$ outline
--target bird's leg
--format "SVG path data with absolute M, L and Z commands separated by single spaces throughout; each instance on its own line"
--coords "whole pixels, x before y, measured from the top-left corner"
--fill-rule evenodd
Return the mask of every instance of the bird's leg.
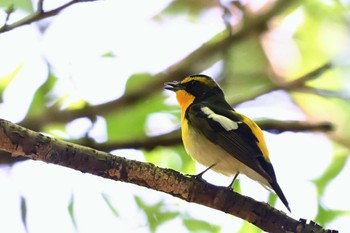
M 215 163 L 213 164 L 207 168 L 203 171 L 198 174 L 194 175 L 188 175 L 191 177 L 195 179 L 202 180 L 200 181 L 205 181 L 202 177 L 204 173 L 205 173 L 217 164 Z
M 233 191 L 233 187 L 232 187 L 236 179 L 240 173 L 241 172 L 237 172 L 234 177 L 230 184 L 229 184 L 228 188 L 232 189 Z

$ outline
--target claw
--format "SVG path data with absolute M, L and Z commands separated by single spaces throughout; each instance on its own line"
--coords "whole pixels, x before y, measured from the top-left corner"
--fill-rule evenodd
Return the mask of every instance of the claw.
M 233 185 L 236 179 L 240 173 L 238 172 L 237 172 L 234 177 L 230 184 L 229 184 L 228 188 L 232 190 L 234 190 L 233 187 Z
M 207 168 L 203 171 L 198 174 L 194 175 L 186 175 L 189 176 L 191 178 L 199 180 L 203 182 L 205 182 L 205 181 L 202 176 L 203 176 L 203 174 L 207 172 L 209 170 L 216 165 L 216 164 L 217 163 L 213 164 Z

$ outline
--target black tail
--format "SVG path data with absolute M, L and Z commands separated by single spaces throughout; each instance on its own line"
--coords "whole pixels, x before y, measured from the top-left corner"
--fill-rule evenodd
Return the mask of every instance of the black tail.
M 270 183 L 270 184 L 272 188 L 283 203 L 289 211 L 290 212 L 292 211 L 290 210 L 288 202 L 283 192 L 282 191 L 282 190 L 276 180 L 275 181 Z

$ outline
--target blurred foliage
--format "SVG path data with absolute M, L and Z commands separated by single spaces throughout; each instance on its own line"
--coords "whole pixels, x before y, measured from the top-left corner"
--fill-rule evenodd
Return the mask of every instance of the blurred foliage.
M 29 108 L 28 115 L 29 115 L 34 118 L 48 111 L 48 109 L 49 105 L 53 105 L 55 101 L 56 102 L 60 102 L 55 98 L 52 95 L 52 91 L 57 81 L 57 77 L 52 73 L 49 73 L 47 80 L 41 85 L 35 93 L 33 97 L 31 105 Z
M 191 159 L 187 154 L 184 149 L 183 146 L 178 146 L 171 149 L 162 147 L 158 147 L 155 149 L 151 151 L 146 151 L 144 152 L 146 160 L 146 161 L 151 163 L 156 164 L 161 167 L 174 169 L 175 170 L 179 170 L 186 174 L 196 174 L 195 165 Z
M 220 232 L 221 229 L 220 226 L 209 223 L 204 221 L 191 218 L 186 218 L 186 216 L 183 220 L 184 225 L 188 230 L 190 232 L 197 233 L 204 233 L 208 232 L 212 233 L 216 233 Z
M 102 194 L 102 197 L 108 207 L 112 212 L 115 217 L 119 217 L 120 216 L 117 210 L 111 202 L 111 198 L 107 195 L 106 194 Z
M 68 205 L 68 212 L 73 225 L 75 229 L 77 229 L 77 225 L 74 211 L 74 196 L 72 193 L 71 198 Z
M 348 159 L 348 153 L 344 153 L 346 152 L 344 151 L 336 153 L 335 153 L 331 163 L 329 165 L 322 175 L 313 181 L 316 185 L 319 197 L 320 198 L 324 192 L 325 188 L 326 188 L 327 184 L 337 177 L 337 175 L 341 172 L 345 165 Z
M 22 222 L 24 226 L 27 232 L 27 204 L 26 200 L 22 195 L 20 198 L 21 217 Z
M 19 65 L 18 67 L 9 74 L 4 76 L 0 77 L 0 103 L 3 102 L 3 93 L 5 89 L 11 82 L 16 76 L 21 69 L 22 67 L 22 65 Z
M 32 1 L 30 0 L 1 0 L 0 3 L 0 7 L 3 8 L 7 9 L 10 7 L 16 9 L 25 11 L 29 13 L 32 13 L 33 11 Z
M 244 222 L 242 226 L 239 230 L 238 233 L 247 233 L 245 232 L 254 233 L 258 233 L 262 232 L 261 230 L 254 225 L 248 222 Z
M 142 198 L 142 197 L 135 196 L 135 200 L 140 209 L 143 210 L 147 218 L 149 226 L 150 231 L 152 232 L 156 232 L 157 228 L 167 221 L 169 221 L 175 218 L 179 215 L 179 212 L 174 211 L 170 211 L 168 210 L 168 206 L 163 202 L 165 201 L 159 201 L 158 203 L 154 204 L 149 204 L 145 202 Z
M 117 109 L 112 104 L 107 108 L 101 104 L 90 105 L 83 99 L 67 104 L 69 97 L 58 95 L 56 89 L 61 83 L 60 72 L 50 68 L 49 60 L 47 80 L 35 92 L 26 116 L 21 123 L 27 127 L 40 131 L 57 135 L 66 139 L 70 138 L 65 126 L 75 120 L 87 116 L 95 126 L 97 116 L 104 118 L 107 135 L 107 143 L 132 142 L 139 140 L 146 140 L 151 137 L 147 132 L 149 115 L 166 112 L 174 116 L 172 124 L 180 124 L 178 105 L 171 105 L 166 101 L 168 97 L 162 90 L 158 79 L 168 81 L 167 76 L 178 80 L 193 71 L 198 73 L 215 68 L 215 77 L 220 83 L 227 94 L 228 101 L 234 104 L 249 101 L 258 96 L 269 93 L 273 90 L 281 90 L 290 96 L 299 110 L 304 112 L 308 121 L 313 122 L 329 121 L 335 124 L 335 131 L 326 135 L 343 150 L 339 154 L 335 148 L 331 163 L 321 176 L 313 181 L 318 192 L 319 208 L 315 221 L 326 226 L 337 218 L 349 213 L 347 211 L 327 209 L 320 203 L 327 185 L 341 173 L 348 159 L 350 147 L 350 86 L 349 51 L 349 25 L 350 5 L 345 1 L 270 1 L 255 10 L 253 1 L 238 1 L 228 2 L 223 5 L 217 1 L 194 1 L 174 0 L 152 18 L 156 21 L 164 24 L 183 15 L 191 23 L 195 23 L 202 17 L 213 12 L 221 12 L 218 16 L 227 29 L 198 47 L 193 54 L 155 74 L 147 70 L 142 73 L 136 72 L 128 78 L 122 98 L 110 101 L 116 104 Z M 163 200 L 149 204 L 140 196 L 135 196 L 135 203 L 145 214 L 150 232 L 156 232 L 162 224 L 180 217 L 188 232 L 220 232 L 221 226 L 190 217 L 182 212 L 171 210 Z M 146 161 L 164 167 L 175 169 L 187 174 L 196 174 L 195 164 L 186 153 L 181 145 L 176 144 L 168 147 L 154 145 L 153 150 L 142 150 Z M 286 84 L 331 61 L 332 68 L 300 85 L 286 88 Z M 32 1 L 22 0 L 0 0 L 0 6 L 4 12 L 11 6 L 17 11 L 33 12 Z M 17 67 L 10 73 L 0 77 L 0 104 L 4 93 L 23 68 L 20 60 Z M 101 196 L 115 217 L 119 217 L 118 206 L 113 205 L 108 195 Z M 263 14 L 271 15 L 267 22 L 257 23 L 253 29 L 245 33 L 239 34 L 256 19 L 264 20 Z M 238 232 L 262 232 L 252 224 L 244 222 Z M 68 207 L 68 211 L 75 228 L 74 205 L 73 194 Z M 22 221 L 26 224 L 27 214 L 26 200 L 21 198 Z M 99 57 L 119 58 L 114 52 L 106 52 Z M 83 136 L 88 138 L 86 145 L 97 140 L 87 133 Z M 270 195 L 267 201 L 273 205 L 276 201 L 276 196 Z M 240 35 L 234 42 L 229 40 L 229 34 Z M 238 180 L 234 185 L 235 191 L 241 191 Z M 228 20 L 223 17 L 223 12 L 229 15 Z M 339 60 L 335 59 L 339 54 L 344 57 Z M 274 9 L 277 4 L 282 9 Z M 282 11 L 283 4 L 288 6 Z M 150 53 L 150 59 L 155 59 Z M 71 95 L 77 94 L 72 91 Z
M 208 10 L 215 7 L 220 6 L 219 2 L 214 0 L 205 0 L 201 1 L 191 0 L 174 0 L 160 13 L 166 15 L 175 16 L 181 14 L 185 14 L 194 19 L 201 13 L 206 10 Z

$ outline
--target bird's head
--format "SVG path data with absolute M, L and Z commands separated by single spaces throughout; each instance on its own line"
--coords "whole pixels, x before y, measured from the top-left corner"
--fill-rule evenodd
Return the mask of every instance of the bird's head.
M 205 75 L 200 74 L 196 74 L 187 77 L 180 82 L 177 81 L 165 83 L 165 89 L 170 90 L 176 92 L 179 103 L 182 104 L 182 102 L 190 98 L 192 102 L 195 101 L 201 101 L 211 97 L 223 97 L 223 92 L 219 85 L 210 77 Z

